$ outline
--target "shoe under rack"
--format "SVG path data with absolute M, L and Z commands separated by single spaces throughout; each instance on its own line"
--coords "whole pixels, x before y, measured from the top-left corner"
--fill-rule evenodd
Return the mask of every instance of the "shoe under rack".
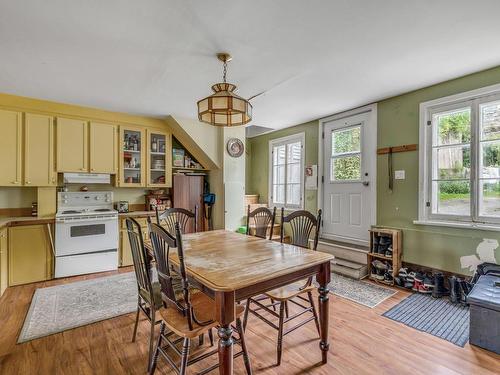
M 367 255 L 368 259 L 368 275 L 370 279 L 382 284 L 394 286 L 394 277 L 398 275 L 399 270 L 402 265 L 402 234 L 401 230 L 377 227 L 373 227 L 370 231 L 370 249 Z

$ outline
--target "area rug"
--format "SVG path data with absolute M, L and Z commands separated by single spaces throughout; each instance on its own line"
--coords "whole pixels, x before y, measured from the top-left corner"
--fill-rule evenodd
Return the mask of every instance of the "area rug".
M 20 343 L 114 317 L 135 311 L 137 307 L 137 286 L 134 272 L 128 272 L 123 274 L 108 276 L 61 285 L 36 289 L 21 332 L 18 341 Z
M 435 299 L 430 296 L 421 294 L 412 294 L 382 315 L 402 323 L 408 326 L 448 341 L 458 346 L 463 347 L 469 338 L 469 308 L 460 304 L 453 304 L 446 298 Z
M 352 301 L 371 308 L 376 306 L 396 293 L 397 291 L 363 281 L 356 280 L 333 273 L 332 272 L 329 288 L 332 293 L 340 297 L 348 299 Z

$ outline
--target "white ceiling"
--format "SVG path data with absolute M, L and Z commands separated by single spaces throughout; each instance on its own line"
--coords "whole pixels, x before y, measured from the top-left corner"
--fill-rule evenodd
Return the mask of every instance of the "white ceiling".
M 263 91 L 268 91 L 254 100 L 254 125 L 277 128 L 293 125 L 500 64 L 499 34 L 500 0 L 330 0 L 232 0 L 189 1 L 183 0 L 49 0 L 0 0 L 0 92 L 153 116 L 175 115 L 196 118 L 196 101 L 210 94 L 210 85 L 221 80 L 221 66 L 214 56 L 218 51 L 229 51 L 234 57 L 229 67 L 228 80 L 238 85 L 240 96 L 249 97 Z

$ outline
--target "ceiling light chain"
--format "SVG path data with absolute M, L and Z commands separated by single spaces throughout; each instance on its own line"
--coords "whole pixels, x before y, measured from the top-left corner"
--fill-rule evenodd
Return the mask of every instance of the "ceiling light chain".
M 223 65 L 223 82 L 226 83 L 227 67 L 227 60 L 224 60 Z

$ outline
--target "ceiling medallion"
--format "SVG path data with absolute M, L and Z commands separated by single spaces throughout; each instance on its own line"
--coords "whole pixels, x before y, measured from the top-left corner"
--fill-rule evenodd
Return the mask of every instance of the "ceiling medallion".
M 232 59 L 230 55 L 226 53 L 218 53 L 217 58 L 223 62 L 223 83 L 217 83 L 212 86 L 213 94 L 197 102 L 198 110 L 198 117 L 200 121 L 216 126 L 234 126 L 243 125 L 251 121 L 252 117 L 252 106 L 249 101 L 235 94 L 236 86 L 226 82 L 227 64 Z

